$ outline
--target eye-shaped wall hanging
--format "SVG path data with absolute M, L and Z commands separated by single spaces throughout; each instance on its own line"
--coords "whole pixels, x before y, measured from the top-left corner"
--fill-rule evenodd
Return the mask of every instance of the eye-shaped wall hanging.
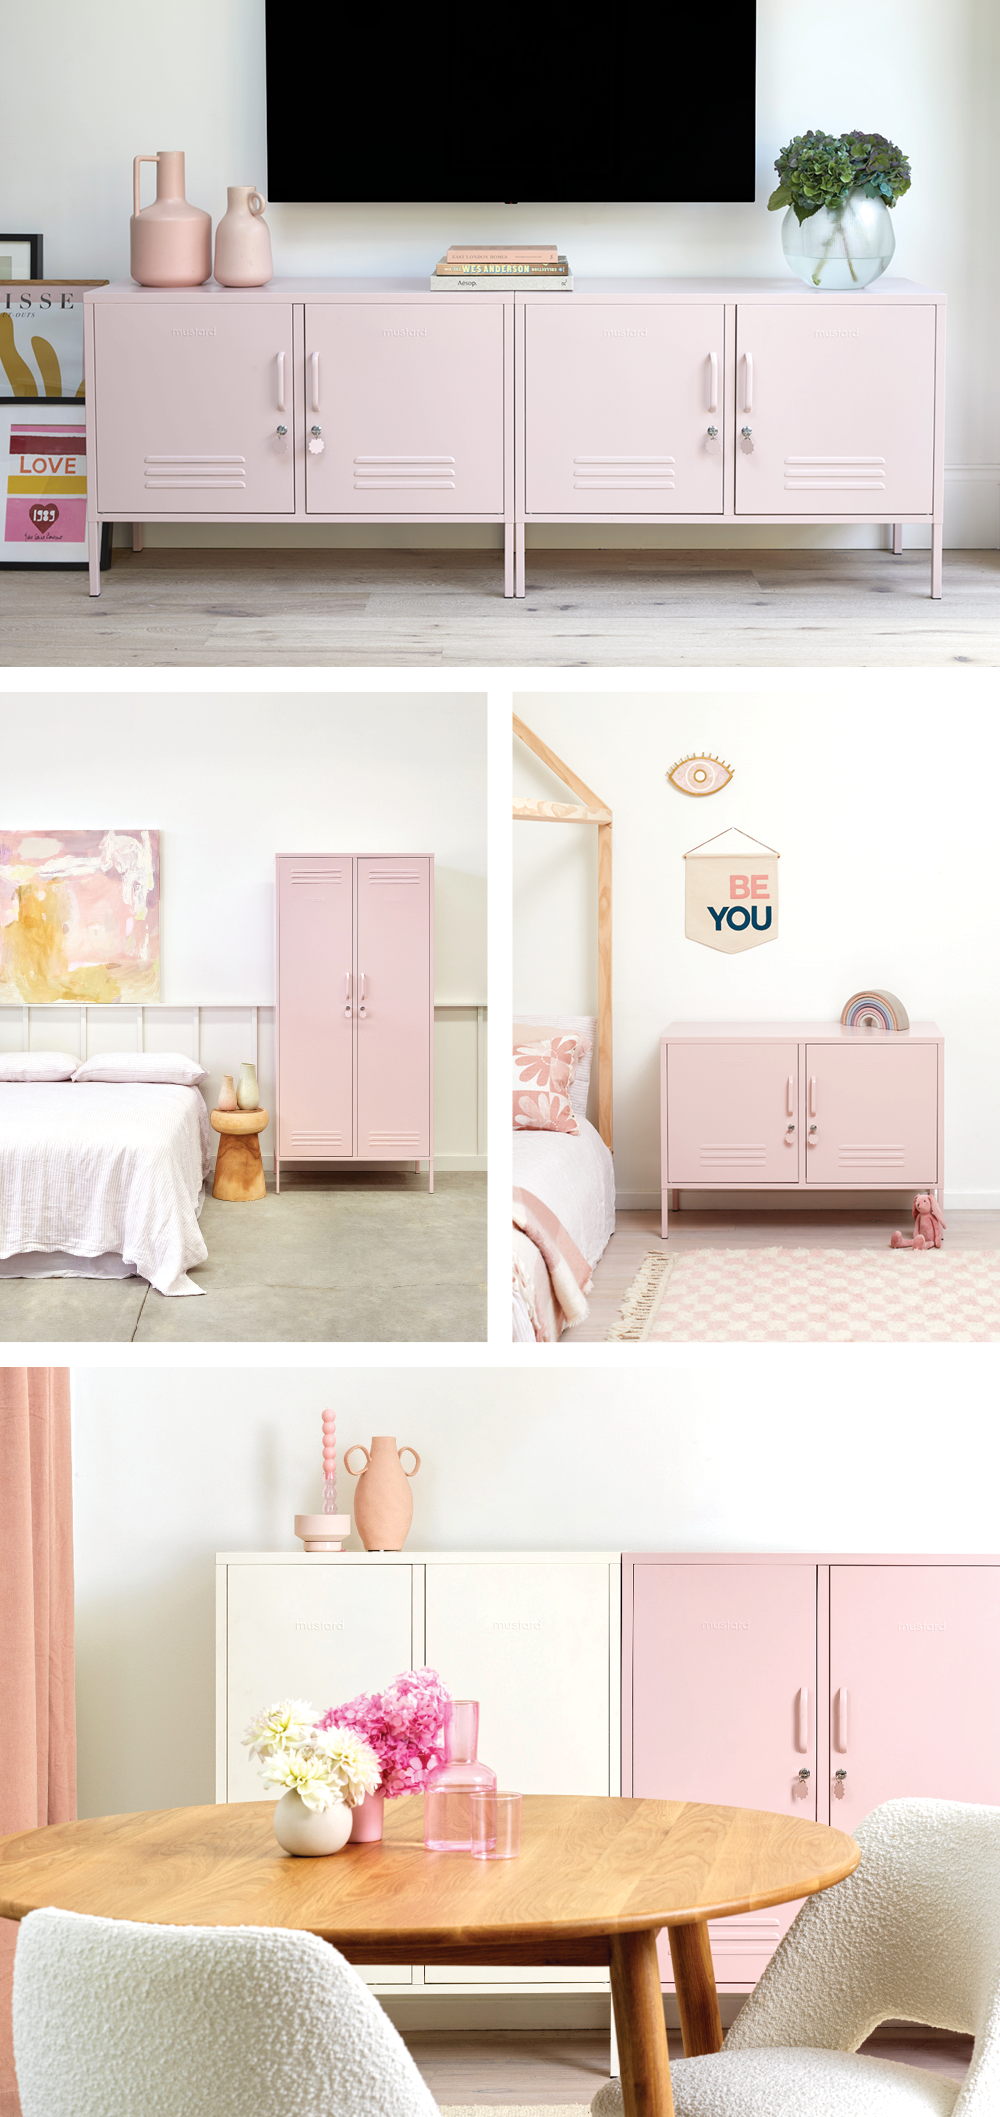
M 694 796 L 708 795 L 720 790 L 728 784 L 734 775 L 734 769 L 718 759 L 702 754 L 697 754 L 678 761 L 667 774 L 668 781 L 683 793 Z

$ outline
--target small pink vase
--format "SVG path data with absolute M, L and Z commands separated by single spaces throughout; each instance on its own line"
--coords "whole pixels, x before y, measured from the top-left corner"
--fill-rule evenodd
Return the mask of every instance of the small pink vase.
M 212 274 L 212 223 L 210 214 L 186 201 L 183 151 L 161 151 L 154 155 L 141 155 L 134 158 L 134 210 L 130 225 L 130 275 L 141 285 L 153 287 L 181 287 L 202 285 Z M 140 164 L 146 160 L 157 163 L 157 186 L 155 202 L 140 210 L 139 195 Z
M 379 1790 L 374 1793 L 366 1794 L 361 1802 L 352 1811 L 353 1818 L 350 1843 L 369 1843 L 381 1841 L 383 1832 L 385 1794 Z
M 218 1097 L 217 1108 L 222 1111 L 228 1112 L 235 1111 L 238 1107 L 233 1076 L 223 1076 L 222 1086 Z
M 216 229 L 215 254 L 215 277 L 219 284 L 229 287 L 264 285 L 274 276 L 270 236 L 262 216 L 267 202 L 256 186 L 229 186 L 227 211 Z

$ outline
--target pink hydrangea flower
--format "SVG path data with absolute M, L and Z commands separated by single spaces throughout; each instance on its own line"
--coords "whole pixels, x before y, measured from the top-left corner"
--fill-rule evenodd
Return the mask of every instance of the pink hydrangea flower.
M 431 1772 L 446 1762 L 446 1717 L 452 1700 L 436 1671 L 428 1667 L 401 1673 L 383 1693 L 362 1694 L 340 1706 L 332 1707 L 317 1721 L 320 1728 L 341 1727 L 353 1729 L 370 1747 L 380 1762 L 382 1773 L 379 1791 L 389 1798 L 424 1790 Z

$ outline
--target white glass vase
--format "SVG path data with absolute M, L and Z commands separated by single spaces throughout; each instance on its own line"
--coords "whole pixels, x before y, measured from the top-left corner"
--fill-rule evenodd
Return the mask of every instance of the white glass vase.
M 853 190 L 840 210 L 822 209 L 800 224 L 793 208 L 789 207 L 782 220 L 782 247 L 788 264 L 804 283 L 822 291 L 859 291 L 884 273 L 893 255 L 895 244 L 892 215 L 884 200 L 868 198 L 862 190 Z

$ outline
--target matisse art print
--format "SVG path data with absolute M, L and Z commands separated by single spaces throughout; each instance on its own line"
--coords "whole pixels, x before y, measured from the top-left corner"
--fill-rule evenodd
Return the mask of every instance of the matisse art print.
M 83 1003 L 154 1001 L 159 997 L 159 833 L 155 830 L 0 830 L 0 1000 L 41 1003 L 65 1000 Z

